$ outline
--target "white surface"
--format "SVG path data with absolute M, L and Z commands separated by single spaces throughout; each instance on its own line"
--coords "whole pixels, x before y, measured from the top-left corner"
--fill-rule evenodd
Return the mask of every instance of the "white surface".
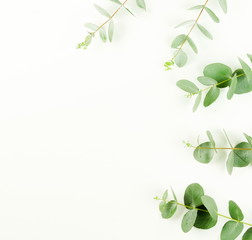
M 251 94 L 236 96 L 230 101 L 226 100 L 225 92 L 214 106 L 207 108 L 200 107 L 196 113 L 191 112 L 193 101 L 184 98 L 184 93 L 175 86 L 176 81 L 183 78 L 195 80 L 206 64 L 219 61 L 229 64 L 234 69 L 238 67 L 237 56 L 244 57 L 251 49 L 252 36 L 250 29 L 252 1 L 247 0 L 239 1 L 229 0 L 229 12 L 224 16 L 215 0 L 208 5 L 217 10 L 221 23 L 216 25 L 204 14 L 202 21 L 214 35 L 214 41 L 207 40 L 196 31 L 192 35 L 199 48 L 199 55 L 190 57 L 190 63 L 184 68 L 167 72 L 163 71 L 163 62 L 172 55 L 169 45 L 176 34 L 187 32 L 187 28 L 174 30 L 173 26 L 184 20 L 194 18 L 197 13 L 185 10 L 204 1 L 146 1 L 148 8 L 146 13 L 136 8 L 132 1 L 129 5 L 136 12 L 137 18 L 121 13 L 116 18 L 116 34 L 113 44 L 102 44 L 97 37 L 87 51 L 76 50 L 75 46 L 85 35 L 84 23 L 88 21 L 102 22 L 103 18 L 94 10 L 92 0 L 50 0 L 36 1 L 32 0 L 12 1 L 2 0 L 0 4 L 0 24 L 1 28 L 0 49 L 1 70 L 0 105 L 0 154 L 1 158 L 0 175 L 0 240 L 60 240 L 99 239 L 114 240 L 143 239 L 148 240 L 219 239 L 219 234 L 224 221 L 220 220 L 216 227 L 207 231 L 194 229 L 188 234 L 183 234 L 179 226 L 184 212 L 180 209 L 171 221 L 161 219 L 158 209 L 158 203 L 153 200 L 154 196 L 162 194 L 163 190 L 172 185 L 181 201 L 186 186 L 193 182 L 200 182 L 208 195 L 215 197 L 221 213 L 227 214 L 227 203 L 229 199 L 235 200 L 242 208 L 248 222 L 252 222 L 251 189 L 251 167 L 235 170 L 231 178 L 225 171 L 225 154 L 221 154 L 209 165 L 198 164 L 193 158 L 191 149 L 184 148 L 181 140 L 189 140 L 194 144 L 198 135 L 205 137 L 205 130 L 210 129 L 219 143 L 225 142 L 221 130 L 226 129 L 234 143 L 242 141 L 242 132 L 252 134 L 251 123 Z M 111 3 L 95 1 L 111 8 Z

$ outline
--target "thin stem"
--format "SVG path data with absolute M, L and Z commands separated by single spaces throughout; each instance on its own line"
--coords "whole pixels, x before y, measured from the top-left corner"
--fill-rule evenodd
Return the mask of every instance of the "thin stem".
M 206 91 L 214 87 L 218 86 L 231 80 L 233 80 L 229 78 L 227 79 L 212 85 L 204 89 L 202 89 L 194 93 L 190 93 L 190 94 L 186 96 L 190 97 L 194 95 L 199 94 L 201 92 Z M 236 76 L 237 78 L 245 75 L 245 73 L 241 73 L 243 74 L 240 74 Z
M 119 12 L 122 7 L 124 7 L 124 6 L 128 1 L 129 0 L 125 0 L 117 9 L 108 19 L 95 30 L 92 34 L 94 34 L 94 35 L 105 25 L 112 20 L 113 17 Z
M 234 221 L 239 222 L 237 223 L 241 223 L 245 225 L 252 226 L 252 224 L 246 222 L 240 221 L 236 219 L 234 219 L 232 218 L 219 213 L 217 213 L 218 216 Z M 199 210 L 200 211 L 209 213 L 207 210 L 194 207 L 185 205 L 180 203 L 176 202 L 178 206 L 179 205 L 187 208 Z
M 252 148 L 240 148 L 226 147 L 212 147 L 214 148 L 208 147 L 203 147 L 189 146 L 196 149 L 207 149 L 222 150 L 238 150 L 251 151 L 252 149 Z
M 182 49 L 184 45 L 187 41 L 189 37 L 189 36 L 193 30 L 194 28 L 197 24 L 207 4 L 209 0 L 206 0 L 206 1 L 202 7 L 202 8 L 192 27 L 190 29 L 186 36 L 185 40 L 182 43 L 178 49 L 178 50 L 171 60 L 172 61 L 174 60 Z

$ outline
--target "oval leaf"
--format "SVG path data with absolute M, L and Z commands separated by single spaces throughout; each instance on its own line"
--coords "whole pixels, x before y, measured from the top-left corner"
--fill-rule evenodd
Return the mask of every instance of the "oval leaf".
M 230 87 L 227 94 L 227 98 L 230 100 L 233 96 L 236 90 L 237 84 L 237 78 L 235 74 L 232 78 L 231 82 Z
M 219 3 L 224 13 L 227 13 L 227 0 L 219 0 Z
M 252 89 L 252 73 L 251 69 L 247 64 L 247 63 L 243 61 L 243 60 L 239 58 L 240 63 L 245 74 L 248 82 L 248 84 L 250 88 L 251 91 Z
M 252 151 L 250 150 L 233 150 L 234 154 L 234 167 L 245 167 L 249 165 L 251 163 L 252 159 Z M 250 149 L 251 147 L 249 143 L 245 142 L 241 142 L 234 147 L 237 148 L 245 148 Z
M 105 42 L 107 41 L 107 37 L 106 32 L 104 29 L 105 28 L 101 28 L 99 31 L 99 34 L 102 41 Z
M 143 9 L 146 10 L 146 5 L 144 0 L 136 0 L 136 1 L 138 7 Z
M 248 229 L 244 234 L 242 240 L 252 240 L 252 227 Z
M 187 36 L 183 34 L 179 35 L 173 40 L 173 41 L 171 45 L 172 48 L 178 48 L 181 44 L 185 42 L 187 38 Z
M 110 15 L 105 9 L 100 6 L 96 4 L 94 4 L 95 7 L 98 12 L 102 15 L 108 17 L 110 17 Z
M 231 217 L 236 220 L 241 221 L 244 219 L 244 216 L 241 210 L 237 204 L 233 201 L 229 201 L 229 212 Z
M 199 105 L 201 101 L 202 96 L 202 92 L 199 92 L 194 104 L 193 108 L 193 112 L 195 112 L 198 108 Z
M 186 233 L 190 231 L 194 225 L 194 224 L 196 220 L 198 210 L 194 209 L 193 210 L 189 210 L 184 216 L 182 220 L 181 227 L 184 233 Z
M 217 222 L 217 219 L 212 218 L 212 217 L 204 205 L 202 205 L 197 208 L 204 210 L 202 211 L 198 210 L 198 212 L 197 217 L 195 222 L 194 227 L 202 229 L 209 229 L 215 226 Z
M 204 191 L 202 187 L 197 183 L 192 183 L 194 184 L 191 184 L 186 188 L 184 196 L 184 201 L 185 205 L 193 207 L 197 207 L 203 204 L 202 203 L 201 197 L 204 195 Z
M 108 31 L 109 40 L 111 43 L 113 39 L 114 29 L 114 22 L 111 20 L 109 24 Z
M 185 21 L 181 23 L 174 27 L 174 28 L 178 28 L 182 26 L 187 25 L 187 24 L 195 22 L 195 20 L 188 20 L 186 21 Z
M 207 7 L 205 7 L 205 9 L 208 14 L 214 22 L 219 23 L 219 19 L 213 11 Z
M 201 163 L 207 164 L 208 163 L 213 159 L 214 153 L 214 149 L 208 149 L 214 147 L 210 142 L 206 142 L 201 144 L 195 149 L 193 154 L 195 159 L 196 160 Z M 205 148 L 207 149 L 204 149 Z
M 226 163 L 226 167 L 229 174 L 230 175 L 231 175 L 233 170 L 234 164 L 234 153 L 232 150 L 229 155 Z
M 218 209 L 216 204 L 213 198 L 212 198 L 209 196 L 205 195 L 201 197 L 201 199 L 204 205 L 211 216 L 214 220 L 217 220 L 218 216 L 217 213 Z
M 162 218 L 167 219 L 171 218 L 175 213 L 177 209 L 177 205 L 176 201 L 173 200 L 166 203 L 162 201 L 159 206 L 160 211 L 162 216 Z
M 244 135 L 250 145 L 251 149 L 252 147 L 252 137 L 248 135 L 245 133 L 244 134 Z
M 211 34 L 206 28 L 199 24 L 197 24 L 197 26 L 203 35 L 212 40 L 213 40 L 213 38 Z
M 201 76 L 196 79 L 202 84 L 206 86 L 210 86 L 216 84 L 217 82 L 217 81 L 209 77 Z
M 187 40 L 193 51 L 197 54 L 198 52 L 197 48 L 195 44 L 192 39 L 191 39 L 188 35 Z
M 220 89 L 215 86 L 213 86 L 208 92 L 205 97 L 204 102 L 204 106 L 207 107 L 211 105 L 212 103 L 216 101 L 219 96 L 220 92 Z
M 240 223 L 233 221 L 228 221 L 223 227 L 221 233 L 221 240 L 234 240 L 239 236 L 242 231 L 244 227 L 242 223 Z
M 185 52 L 181 50 L 179 50 L 179 51 L 176 55 L 175 60 L 174 58 L 175 63 L 178 67 L 182 67 L 185 66 L 185 65 L 187 62 L 188 57 L 187 56 Z
M 179 80 L 176 84 L 179 88 L 189 93 L 195 93 L 199 91 L 198 87 L 192 82 L 188 80 Z
M 91 30 L 96 31 L 97 30 L 99 26 L 95 24 L 91 23 L 87 23 L 84 25 L 87 29 L 88 28 Z

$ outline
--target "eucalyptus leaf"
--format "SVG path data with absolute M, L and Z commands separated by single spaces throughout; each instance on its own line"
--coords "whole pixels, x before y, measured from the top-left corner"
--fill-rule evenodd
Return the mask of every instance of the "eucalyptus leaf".
M 138 7 L 143 9 L 146 10 L 146 7 L 145 0 L 136 0 L 137 5 Z
M 231 82 L 230 87 L 227 94 L 227 98 L 230 100 L 233 96 L 236 90 L 237 84 L 237 78 L 235 74 L 232 78 Z
M 242 240 L 252 240 L 252 227 L 248 229 L 244 234 Z
M 209 213 L 214 220 L 217 220 L 218 216 L 217 213 L 218 209 L 216 204 L 213 198 L 212 198 L 209 196 L 205 195 L 201 197 L 201 199 L 203 203 L 203 204 L 206 208 Z
M 201 101 L 202 96 L 202 92 L 199 92 L 196 98 L 193 108 L 193 112 L 195 112 L 198 108 Z
M 166 203 L 163 201 L 160 203 L 159 207 L 162 217 L 162 218 L 167 219 L 171 218 L 175 213 L 177 209 L 177 205 L 176 201 L 173 200 Z
M 195 44 L 192 39 L 188 36 L 187 39 L 188 42 L 193 51 L 197 54 L 198 52 L 197 48 Z
M 234 154 L 234 167 L 245 167 L 249 165 L 252 161 L 252 151 L 250 150 L 233 150 Z M 245 148 L 250 149 L 251 147 L 251 145 L 249 143 L 245 142 L 241 142 L 234 147 L 237 148 Z
M 183 231 L 184 232 L 186 233 L 190 231 L 194 225 L 194 224 L 196 220 L 198 210 L 194 209 L 193 210 L 189 210 L 184 216 L 182 220 L 181 227 Z
M 175 193 L 172 187 L 171 186 L 171 190 L 175 201 L 177 202 L 177 198 Z
M 192 183 L 194 184 L 191 184 L 186 188 L 184 196 L 184 202 L 186 206 L 197 207 L 203 204 L 201 198 L 204 194 L 204 191 L 202 187 L 197 183 Z
M 241 210 L 237 204 L 233 201 L 229 201 L 229 211 L 231 218 L 236 219 L 234 220 L 242 221 L 244 218 L 244 216 Z
M 232 174 L 234 165 L 234 153 L 232 150 L 229 155 L 226 163 L 226 167 L 229 174 L 230 176 Z
M 247 93 L 251 91 L 249 84 L 249 83 L 245 74 L 243 70 L 244 69 L 237 69 L 233 74 L 232 76 L 237 75 L 237 84 L 235 92 L 235 94 L 242 94 Z
M 180 34 L 182 35 L 178 35 L 173 41 L 171 45 L 172 48 L 177 48 L 186 41 L 187 37 L 185 34 Z
M 223 227 L 221 233 L 221 240 L 235 240 L 241 233 L 244 227 L 245 226 L 241 223 L 240 223 L 233 221 L 228 221 Z
M 182 67 L 185 66 L 186 62 L 187 63 L 188 58 L 186 54 L 183 50 L 179 50 L 179 51 L 176 55 L 175 60 L 174 58 L 175 63 L 178 67 Z
M 250 60 L 252 63 L 252 55 L 251 54 L 247 54 L 247 56 Z
M 216 15 L 210 8 L 206 7 L 205 8 L 205 9 L 208 14 L 214 22 L 219 23 L 219 19 Z
M 210 86 L 218 83 L 217 82 L 217 81 L 209 77 L 201 76 L 196 79 L 202 84 L 206 86 Z
M 199 91 L 198 87 L 192 82 L 188 80 L 179 80 L 176 84 L 179 88 L 189 93 L 195 93 Z
M 108 34 L 109 40 L 111 43 L 113 39 L 114 29 L 114 22 L 111 20 L 109 24 L 108 30 Z
M 87 23 L 84 25 L 87 29 L 88 28 L 91 30 L 96 31 L 97 30 L 99 26 L 95 24 L 91 23 Z
M 250 148 L 252 148 L 252 137 L 248 135 L 245 133 L 244 134 L 244 135 L 250 145 Z
M 227 13 L 227 0 L 219 0 L 219 3 L 224 13 Z
M 212 135 L 210 131 L 208 130 L 207 129 L 206 133 L 208 137 L 210 142 L 213 146 L 215 148 L 215 144 L 216 145 Z M 216 149 L 215 150 L 215 152 L 217 152 Z
M 216 101 L 219 96 L 220 92 L 220 89 L 215 86 L 213 86 L 208 92 L 205 97 L 204 102 L 204 106 L 207 107 L 209 106 Z
M 203 5 L 197 5 L 188 9 L 189 10 L 196 10 L 201 9 L 205 6 Z
M 222 88 L 226 87 L 230 85 L 230 81 L 232 76 L 232 69 L 229 67 L 221 63 L 212 63 L 214 64 L 210 64 L 205 67 L 203 73 L 205 77 L 207 77 L 211 78 L 215 80 L 219 83 L 217 86 L 218 88 Z
M 243 61 L 243 60 L 239 58 L 240 63 L 245 74 L 248 82 L 248 84 L 250 88 L 251 91 L 252 89 L 252 73 L 251 69 L 247 64 L 247 63 Z
M 214 153 L 214 149 L 208 149 L 210 148 L 214 148 L 213 144 L 210 142 L 205 142 L 201 144 L 195 149 L 193 154 L 195 159 L 196 160 L 201 163 L 207 164 L 208 163 L 213 159 Z
M 105 9 L 100 6 L 96 4 L 94 4 L 94 5 L 96 9 L 100 14 L 109 18 L 110 16 L 110 15 Z
M 167 190 L 163 193 L 162 200 L 165 201 L 166 201 L 168 197 L 168 190 Z
M 180 27 L 188 24 L 193 23 L 196 21 L 194 20 L 189 20 L 185 21 L 181 23 L 176 26 L 175 27 L 175 28 L 179 28 Z
M 213 40 L 213 36 L 212 35 L 206 28 L 199 24 L 197 24 L 197 26 L 203 35 L 212 40 Z
M 104 28 L 102 28 L 99 30 L 99 34 L 102 41 L 105 42 L 107 41 L 107 37 L 106 32 Z
M 212 217 L 204 205 L 202 205 L 197 208 L 204 210 L 202 211 L 198 210 L 198 212 L 197 217 L 195 222 L 194 227 L 202 229 L 209 229 L 215 226 L 217 222 L 217 219 L 212 218 Z

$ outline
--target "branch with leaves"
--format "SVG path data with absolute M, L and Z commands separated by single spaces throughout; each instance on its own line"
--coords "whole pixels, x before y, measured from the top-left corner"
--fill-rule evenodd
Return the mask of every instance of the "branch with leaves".
M 186 233 L 190 231 L 194 227 L 201 229 L 209 229 L 214 227 L 217 224 L 219 216 L 228 220 L 222 228 L 220 235 L 220 240 L 235 240 L 242 232 L 245 226 L 250 226 L 247 230 L 243 235 L 242 240 L 252 240 L 252 224 L 243 221 L 244 217 L 243 213 L 239 206 L 233 201 L 229 201 L 228 207 L 230 217 L 219 213 L 217 205 L 215 201 L 211 196 L 205 195 L 204 190 L 201 185 L 197 183 L 193 183 L 188 186 L 185 191 L 184 196 L 184 203 L 179 203 L 175 194 L 172 189 L 173 196 L 173 200 L 168 200 L 168 191 L 167 189 L 161 198 L 157 197 L 153 198 L 161 201 L 159 207 L 161 214 L 164 219 L 168 219 L 172 217 L 176 212 L 178 206 L 184 207 L 186 211 L 187 211 L 183 217 L 181 225 L 182 231 Z
M 198 5 L 191 8 L 188 10 L 199 10 L 199 14 L 195 20 L 188 20 L 183 22 L 175 27 L 176 28 L 186 25 L 191 25 L 191 26 L 187 34 L 181 34 L 177 36 L 176 36 L 171 45 L 171 48 L 176 49 L 176 50 L 172 58 L 164 64 L 166 70 L 170 70 L 174 64 L 175 63 L 178 67 L 182 67 L 186 64 L 188 59 L 187 55 L 183 49 L 187 42 L 194 52 L 195 54 L 199 53 L 196 45 L 192 39 L 191 34 L 195 28 L 198 28 L 201 33 L 206 37 L 211 40 L 213 39 L 212 35 L 205 27 L 198 23 L 203 13 L 205 11 L 214 22 L 219 23 L 219 19 L 215 13 L 209 8 L 207 6 L 209 0 L 206 0 L 204 4 L 202 5 Z M 221 7 L 224 12 L 227 13 L 227 0 L 218 0 Z
M 252 70 L 246 62 L 239 58 L 239 61 L 241 65 L 241 68 L 237 69 L 233 72 L 231 68 L 224 64 L 220 63 L 216 63 L 210 64 L 205 67 L 203 71 L 203 76 L 199 76 L 197 79 L 200 83 L 208 87 L 200 90 L 194 83 L 188 80 L 180 80 L 177 82 L 177 86 L 184 91 L 188 93 L 187 97 L 197 96 L 195 100 L 193 111 L 196 111 L 201 101 L 203 93 L 207 92 L 204 99 L 203 106 L 207 107 L 214 103 L 218 98 L 220 94 L 220 89 L 228 87 L 227 97 L 230 101 L 235 94 L 244 94 L 252 91 Z M 249 59 L 252 63 L 252 55 L 248 54 Z
M 229 145 L 229 147 L 216 147 L 216 144 L 212 135 L 210 131 L 207 131 L 206 133 L 208 137 L 209 141 L 201 143 L 198 142 L 198 146 L 195 146 L 189 143 L 190 142 L 185 142 L 186 146 L 190 147 L 195 149 L 193 155 L 195 159 L 196 160 L 201 163 L 207 164 L 212 161 L 213 158 L 215 153 L 218 153 L 217 150 L 229 150 L 230 152 L 227 159 L 226 163 L 226 167 L 229 174 L 231 175 L 234 167 L 240 167 L 238 168 L 249 166 L 252 162 L 252 137 L 251 137 L 245 133 L 244 132 L 244 137 L 245 137 L 247 141 L 243 141 L 233 146 L 227 134 L 224 129 L 224 134 L 226 138 Z
M 124 0 L 124 2 L 120 2 L 119 0 L 109 0 L 120 6 L 111 14 L 106 10 L 102 7 L 96 4 L 94 6 L 99 13 L 103 16 L 107 18 L 106 21 L 99 25 L 92 23 L 87 23 L 86 22 L 85 27 L 89 29 L 88 34 L 85 38 L 83 42 L 79 43 L 77 46 L 78 49 L 86 49 L 91 43 L 96 34 L 99 33 L 99 35 L 102 41 L 106 42 L 108 38 L 110 42 L 112 42 L 114 33 L 114 22 L 113 20 L 117 13 L 122 9 L 124 9 L 129 13 L 134 16 L 134 14 L 125 6 L 128 1 L 129 0 Z M 145 11 L 146 7 L 145 0 L 136 0 L 136 3 L 138 7 L 144 9 Z M 108 26 L 107 31 L 106 28 L 107 24 Z

